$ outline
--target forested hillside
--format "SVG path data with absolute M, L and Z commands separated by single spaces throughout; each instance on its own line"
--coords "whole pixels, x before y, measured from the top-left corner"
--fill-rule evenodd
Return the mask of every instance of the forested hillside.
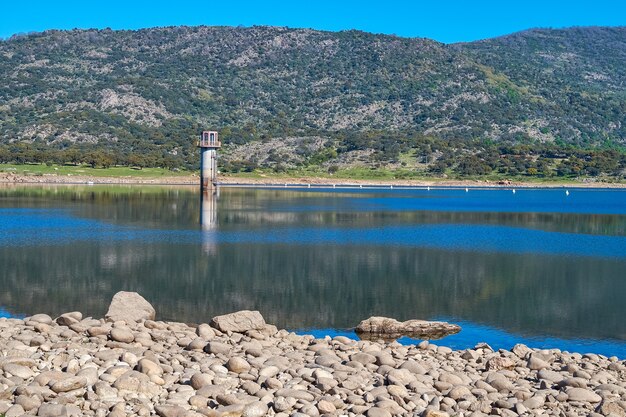
M 477 175 L 498 172 L 504 175 L 599 175 L 622 176 L 626 165 L 626 28 L 576 28 L 560 30 L 537 29 L 477 42 L 448 45 L 425 39 L 412 39 L 354 31 L 332 32 L 272 27 L 173 27 L 128 31 L 96 30 L 51 31 L 13 37 L 0 43 L 0 162 L 88 163 L 95 166 L 121 165 L 178 167 L 195 166 L 197 158 L 193 140 L 202 128 L 218 128 L 225 143 L 223 171 L 253 170 L 258 167 L 285 170 L 309 166 L 331 171 L 357 166 L 391 168 L 433 174 Z

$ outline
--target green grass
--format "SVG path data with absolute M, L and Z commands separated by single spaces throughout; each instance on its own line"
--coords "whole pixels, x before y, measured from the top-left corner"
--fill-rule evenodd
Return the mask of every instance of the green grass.
M 561 184 L 582 183 L 585 178 L 559 177 L 555 176 L 549 177 L 521 175 L 514 176 L 494 173 L 482 176 L 471 176 L 463 177 L 449 172 L 447 177 L 434 176 L 423 172 L 407 169 L 397 169 L 393 170 L 382 168 L 375 169 L 360 167 L 342 169 L 331 175 L 327 170 L 320 167 L 308 167 L 302 169 L 290 170 L 278 173 L 271 170 L 256 170 L 252 172 L 228 173 L 227 177 L 256 179 L 267 178 L 277 179 L 282 178 L 286 179 L 293 178 L 322 178 L 348 180 L 374 180 L 383 181 L 406 180 L 418 180 L 438 182 L 471 180 L 472 181 L 488 181 L 494 183 L 499 181 L 508 180 L 517 183 L 542 184 L 549 184 L 556 185 Z M 621 183 L 625 182 L 609 177 L 596 177 L 597 182 Z
M 159 178 L 157 177 L 187 176 L 193 173 L 186 171 L 173 171 L 161 168 L 150 168 L 136 169 L 128 167 L 93 168 L 83 165 L 76 166 L 72 165 L 56 165 L 48 166 L 44 164 L 27 164 L 23 165 L 7 164 L 0 164 L 0 172 L 13 172 L 20 175 L 30 175 L 37 176 L 48 175 L 71 176 L 113 177 Z
M 462 177 L 449 172 L 446 178 L 429 175 L 425 172 L 407 168 L 396 169 L 357 167 L 341 169 L 331 175 L 325 168 L 318 166 L 307 167 L 278 173 L 268 169 L 258 169 L 252 172 L 226 173 L 225 175 L 232 178 L 255 179 L 270 178 L 274 179 L 305 178 L 309 177 L 348 180 L 374 180 L 383 181 L 406 180 L 420 180 L 437 182 L 468 180 L 497 182 L 503 180 L 536 184 L 564 184 L 582 182 L 583 178 L 527 176 L 523 175 L 513 176 L 494 173 L 483 176 Z M 94 168 L 87 166 L 62 165 L 28 164 L 23 165 L 7 164 L 0 164 L 0 172 L 13 172 L 19 175 L 36 176 L 52 175 L 121 178 L 154 178 L 186 176 L 196 173 L 196 171 L 173 171 L 161 168 L 151 168 L 137 169 L 126 167 Z M 625 181 L 607 177 L 598 177 L 597 181 L 620 183 Z

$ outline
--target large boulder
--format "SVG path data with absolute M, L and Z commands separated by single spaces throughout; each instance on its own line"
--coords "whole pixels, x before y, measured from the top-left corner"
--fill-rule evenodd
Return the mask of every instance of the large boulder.
M 135 292 L 120 291 L 114 295 L 105 318 L 108 321 L 114 321 L 139 322 L 145 320 L 155 320 L 156 312 L 152 305 L 140 295 Z
M 404 322 L 400 322 L 392 318 L 380 317 L 371 317 L 361 321 L 355 330 L 359 337 L 364 338 L 376 338 L 391 339 L 405 336 L 432 339 L 440 338 L 460 331 L 460 326 L 444 322 L 420 320 L 409 320 Z
M 226 331 L 242 333 L 251 330 L 260 330 L 266 327 L 266 322 L 259 311 L 242 310 L 242 311 L 232 313 L 214 317 L 212 319 L 210 325 L 215 328 L 223 332 L 228 332 Z

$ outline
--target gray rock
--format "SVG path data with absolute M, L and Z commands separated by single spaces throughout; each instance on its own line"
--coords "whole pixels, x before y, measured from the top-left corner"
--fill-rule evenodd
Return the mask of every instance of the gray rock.
M 26 411 L 37 409 L 41 406 L 42 402 L 38 396 L 19 395 L 15 399 L 15 404 L 20 405 Z
M 252 330 L 261 330 L 266 326 L 266 322 L 259 311 L 242 310 L 237 312 L 214 317 L 211 319 L 211 326 L 223 332 L 232 332 L 243 333 Z
M 527 367 L 532 370 L 539 370 L 543 369 L 548 368 L 550 367 L 549 363 L 538 357 L 533 355 L 531 355 L 527 363 Z
M 83 388 L 87 386 L 87 378 L 80 376 L 76 376 L 63 379 L 56 382 L 51 386 L 51 390 L 56 393 L 60 393 L 67 392 Z
M 382 336 L 392 338 L 405 335 L 417 337 L 439 337 L 459 332 L 461 328 L 457 325 L 444 322 L 429 321 L 423 320 L 409 320 L 404 322 L 400 322 L 392 318 L 380 317 L 371 317 L 360 322 L 355 329 L 356 333 L 362 338 L 367 335 L 378 337 Z
M 105 317 L 107 321 L 114 321 L 139 322 L 145 320 L 155 320 L 156 312 L 152 305 L 140 295 L 135 292 L 130 292 L 120 291 L 114 295 L 114 296 Z
M 137 371 L 129 370 L 115 380 L 113 387 L 120 391 L 126 391 L 145 394 L 151 396 L 159 393 L 160 388 L 152 382 L 148 376 Z
M 538 379 L 541 379 L 553 382 L 559 382 L 563 380 L 563 375 L 555 371 L 554 371 L 547 369 L 541 369 L 537 374 Z
M 208 385 L 212 385 L 213 381 L 213 377 L 210 375 L 202 373 L 197 373 L 192 376 L 190 381 L 191 385 L 194 389 L 199 390 L 204 387 Z
M 164 405 L 156 405 L 154 409 L 157 415 L 161 417 L 184 417 L 187 411 L 183 408 L 178 406 Z
M 53 322 L 52 318 L 49 315 L 45 314 L 36 314 L 27 319 L 30 322 L 34 322 L 51 325 Z
M 243 410 L 242 417 L 261 417 L 266 415 L 268 411 L 268 407 L 265 403 L 260 401 L 256 401 L 245 406 Z
M 34 372 L 29 368 L 25 366 L 14 363 L 5 363 L 1 368 L 6 372 L 23 379 L 28 379 L 34 376 Z
M 137 366 L 137 370 L 142 373 L 148 375 L 157 375 L 159 376 L 163 374 L 163 370 L 160 365 L 146 358 L 143 358 L 138 361 Z
M 17 404 L 12 406 L 5 412 L 4 417 L 16 417 L 21 416 L 25 414 L 25 411 L 21 405 Z
M 251 367 L 249 363 L 243 358 L 239 357 L 233 357 L 228 360 L 226 365 L 227 369 L 235 373 L 241 373 L 248 372 Z
M 64 405 L 60 404 L 43 404 L 38 408 L 37 416 L 44 417 L 56 417 L 67 416 L 67 409 Z
M 619 417 L 626 417 L 626 408 L 622 407 L 617 401 L 605 400 L 597 407 L 596 411 L 604 416 L 613 415 Z
M 375 407 L 371 407 L 367 412 L 367 417 L 391 417 L 392 415 L 390 412 L 382 408 Z
M 593 391 L 582 388 L 573 387 L 566 389 L 566 393 L 569 401 L 577 401 L 594 403 L 599 402 L 603 399 Z
M 133 342 L 135 338 L 133 334 L 130 330 L 122 328 L 113 328 L 110 332 L 110 338 L 113 340 L 118 342 L 129 343 Z

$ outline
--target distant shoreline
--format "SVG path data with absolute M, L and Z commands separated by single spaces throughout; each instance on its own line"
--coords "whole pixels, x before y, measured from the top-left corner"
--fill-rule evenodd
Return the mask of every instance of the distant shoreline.
M 462 187 L 508 189 L 517 188 L 593 188 L 622 189 L 626 188 L 626 183 L 614 183 L 594 181 L 538 182 L 474 180 L 442 179 L 430 179 L 408 180 L 396 179 L 392 180 L 331 178 L 325 177 L 255 177 L 221 176 L 219 180 L 219 185 L 230 186 L 264 186 L 273 187 L 277 186 L 298 187 L 389 187 L 422 187 L 455 188 Z M 0 184 L 32 184 L 101 185 L 158 185 L 189 186 L 198 185 L 199 179 L 197 175 L 152 177 L 133 177 L 129 176 L 117 177 L 92 176 L 88 175 L 80 176 L 68 176 L 49 174 L 39 176 L 0 172 Z

